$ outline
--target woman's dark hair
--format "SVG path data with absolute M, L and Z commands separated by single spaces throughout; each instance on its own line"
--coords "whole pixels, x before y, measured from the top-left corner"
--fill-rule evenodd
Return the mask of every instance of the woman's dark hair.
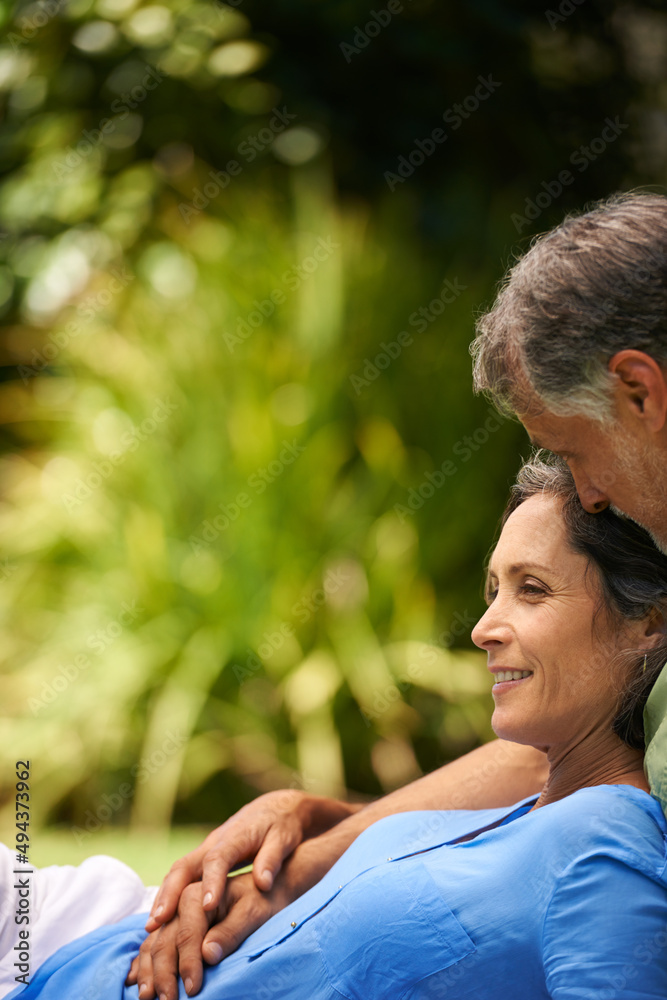
M 667 617 L 667 556 L 660 552 L 647 532 L 634 522 L 607 509 L 595 514 L 586 512 L 580 502 L 571 472 L 563 460 L 539 451 L 519 472 L 501 521 L 501 526 L 523 502 L 536 495 L 553 496 L 562 502 L 562 512 L 571 547 L 574 551 L 584 555 L 597 570 L 602 593 L 601 611 L 606 611 L 612 622 L 618 623 L 620 633 L 625 622 L 642 621 L 657 613 Z M 636 666 L 621 697 L 618 711 L 613 723 L 613 731 L 632 748 L 644 750 L 643 711 L 651 689 L 667 658 L 667 635 L 653 650 L 638 652 Z

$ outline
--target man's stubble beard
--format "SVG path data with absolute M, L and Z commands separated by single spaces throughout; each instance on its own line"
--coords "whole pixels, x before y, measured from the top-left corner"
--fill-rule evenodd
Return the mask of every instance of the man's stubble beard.
M 636 439 L 626 433 L 624 429 L 616 429 L 609 435 L 617 464 L 637 492 L 637 496 L 641 499 L 637 515 L 631 515 L 612 504 L 610 508 L 613 512 L 634 522 L 647 531 L 655 545 L 663 554 L 667 555 L 667 461 L 664 456 L 647 446 L 639 448 Z

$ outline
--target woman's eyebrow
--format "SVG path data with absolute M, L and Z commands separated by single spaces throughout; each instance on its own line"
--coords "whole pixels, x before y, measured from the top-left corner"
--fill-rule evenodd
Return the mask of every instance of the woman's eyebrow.
M 535 562 L 525 561 L 526 562 L 516 563 L 509 567 L 509 572 L 513 574 L 520 572 L 528 568 L 550 572 L 550 567 Z
M 527 570 L 537 570 L 543 572 L 549 573 L 553 571 L 553 568 L 534 562 L 527 561 L 513 564 L 507 568 L 507 575 L 514 576 Z M 489 568 L 487 576 L 490 577 L 492 576 L 497 578 L 497 574 L 493 569 Z

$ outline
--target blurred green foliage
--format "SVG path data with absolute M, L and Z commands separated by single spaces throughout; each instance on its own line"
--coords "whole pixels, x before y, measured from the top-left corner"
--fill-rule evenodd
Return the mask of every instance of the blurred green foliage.
M 3 103 L 0 297 L 4 318 L 0 396 L 3 651 L 2 775 L 9 796 L 15 759 L 32 761 L 34 823 L 69 824 L 78 836 L 117 825 L 164 830 L 170 822 L 217 823 L 259 791 L 286 785 L 323 793 L 372 795 L 397 786 L 491 738 L 488 673 L 467 637 L 480 612 L 482 563 L 526 437 L 471 394 L 468 351 L 475 312 L 488 301 L 511 251 L 574 205 L 633 183 L 664 182 L 666 19 L 659 7 L 586 4 L 555 27 L 530 4 L 412 5 L 347 60 L 342 51 L 371 16 L 364 3 L 138 3 L 134 0 L 37 0 L 7 12 L 0 58 Z M 384 177 L 489 73 L 502 85 L 392 192 Z M 580 145 L 598 137 L 606 116 L 620 116 L 627 129 L 554 197 L 542 194 Z M 537 217 L 515 223 L 539 193 Z M 6 797 L 3 830 L 11 825 L 12 801 Z

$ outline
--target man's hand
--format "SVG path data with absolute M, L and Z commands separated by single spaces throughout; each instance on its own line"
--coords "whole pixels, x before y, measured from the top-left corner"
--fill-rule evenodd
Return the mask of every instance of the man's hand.
M 201 879 L 201 900 L 205 913 L 215 914 L 222 901 L 228 874 L 234 868 L 253 861 L 252 877 L 258 890 L 268 893 L 285 859 L 303 841 L 319 834 L 356 812 L 361 807 L 317 796 L 311 796 L 299 790 L 284 790 L 265 794 L 244 807 L 209 835 L 199 847 L 173 864 L 156 896 L 145 928 L 151 932 L 170 920 L 176 912 L 179 898 L 187 885 Z M 235 876 L 235 882 L 243 876 Z

